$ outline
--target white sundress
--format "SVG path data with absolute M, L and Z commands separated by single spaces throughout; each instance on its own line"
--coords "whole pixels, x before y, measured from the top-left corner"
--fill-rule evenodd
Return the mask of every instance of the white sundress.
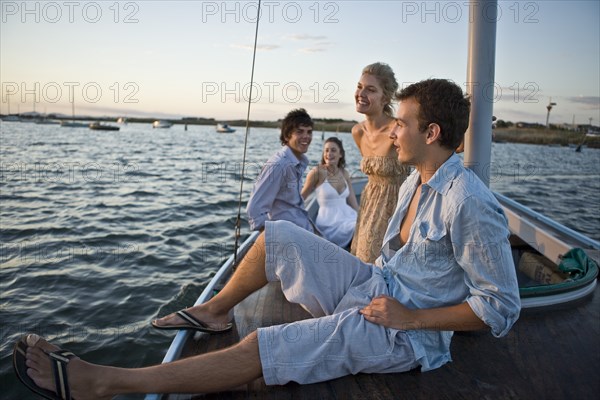
M 316 188 L 316 194 L 319 207 L 319 211 L 316 220 L 316 225 L 319 230 L 326 239 L 342 247 L 347 247 L 351 242 L 354 232 L 357 216 L 357 212 L 347 204 L 347 198 L 350 192 L 347 183 L 342 193 L 338 193 L 336 189 L 330 184 L 327 179 L 321 185 Z

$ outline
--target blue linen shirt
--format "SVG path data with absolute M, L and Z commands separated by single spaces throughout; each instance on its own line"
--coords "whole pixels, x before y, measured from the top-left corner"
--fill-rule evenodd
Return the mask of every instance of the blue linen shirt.
M 299 160 L 288 146 L 284 147 L 272 156 L 263 167 L 255 184 L 247 206 L 247 212 L 250 226 L 252 230 L 259 230 L 263 228 L 266 220 L 287 220 L 311 232 L 314 230 L 304 206 L 304 202 L 301 196 L 302 176 L 308 165 L 308 159 L 303 154 Z
M 424 309 L 455 305 L 466 301 L 478 317 L 491 328 L 492 334 L 497 337 L 505 335 L 518 318 L 520 311 L 520 301 L 515 269 L 508 237 L 507 220 L 501 207 L 491 192 L 472 171 L 465 168 L 457 155 L 453 154 L 422 187 L 414 222 L 411 227 L 407 243 L 400 247 L 400 225 L 405 216 L 412 197 L 421 181 L 418 171 L 414 171 L 400 188 L 397 206 L 384 237 L 382 252 L 376 264 L 382 268 L 391 294 L 402 304 L 411 309 Z M 415 355 L 423 371 L 431 370 L 451 361 L 450 346 L 453 331 L 407 330 Z

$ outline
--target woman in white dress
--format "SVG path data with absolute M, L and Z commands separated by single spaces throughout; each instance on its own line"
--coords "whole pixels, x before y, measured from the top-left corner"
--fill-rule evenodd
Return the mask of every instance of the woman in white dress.
M 301 194 L 305 199 L 315 190 L 319 207 L 319 211 L 315 222 L 316 226 L 324 238 L 342 247 L 347 247 L 351 242 L 354 232 L 358 210 L 359 206 L 348 173 L 345 169 L 345 152 L 341 141 L 335 137 L 330 137 L 325 141 L 320 164 L 309 172 Z

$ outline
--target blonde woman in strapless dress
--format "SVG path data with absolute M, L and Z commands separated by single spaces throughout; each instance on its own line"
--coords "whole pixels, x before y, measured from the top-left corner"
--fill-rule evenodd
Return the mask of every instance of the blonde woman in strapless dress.
M 365 120 L 352 127 L 352 135 L 363 158 L 360 165 L 361 171 L 368 176 L 368 183 L 362 191 L 358 218 L 350 251 L 363 261 L 373 264 L 379 255 L 387 225 L 396 205 L 399 188 L 411 170 L 399 162 L 392 141 L 389 136 L 395 125 L 394 111 L 391 104 L 398 87 L 393 70 L 385 63 L 374 63 L 364 68 L 355 92 L 356 111 L 365 115 Z
M 358 205 L 354 191 L 350 181 L 349 173 L 345 169 L 345 153 L 342 142 L 337 137 L 330 137 L 325 141 L 320 164 L 309 172 L 301 195 L 306 199 L 312 192 L 316 191 L 319 210 L 315 224 L 321 235 L 326 239 L 344 248 L 348 247 L 352 240 L 357 218 Z

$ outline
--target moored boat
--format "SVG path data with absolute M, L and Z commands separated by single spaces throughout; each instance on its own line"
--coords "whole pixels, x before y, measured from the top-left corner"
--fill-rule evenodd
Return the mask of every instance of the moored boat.
M 173 124 L 172 122 L 165 120 L 157 120 L 153 122 L 152 126 L 153 128 L 162 129 L 170 128 Z
M 219 123 L 216 127 L 217 132 L 222 133 L 230 133 L 235 132 L 235 129 L 230 127 L 228 124 L 223 123 Z
M 116 131 L 120 130 L 120 127 L 115 126 L 111 125 L 103 124 L 99 122 L 94 122 L 90 124 L 89 125 L 89 129 L 95 130 L 112 131 Z
M 35 124 L 42 125 L 56 125 L 60 124 L 60 121 L 52 119 L 46 118 L 48 117 L 43 117 L 43 118 L 35 120 Z
M 83 122 L 79 122 L 75 120 L 75 112 L 74 99 L 71 103 L 72 109 L 72 117 L 71 121 L 63 120 L 62 119 L 60 123 L 61 127 L 76 128 L 83 127 L 87 127 L 90 125 L 87 123 Z

